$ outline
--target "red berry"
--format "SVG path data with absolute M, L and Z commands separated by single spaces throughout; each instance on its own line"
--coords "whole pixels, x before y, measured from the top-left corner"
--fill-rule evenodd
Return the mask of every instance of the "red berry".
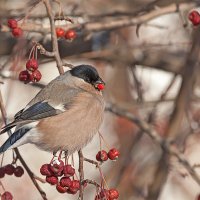
M 114 148 L 112 149 L 108 152 L 108 156 L 110 160 L 117 160 L 120 154 L 118 150 Z
M 0 167 L 0 178 L 3 178 L 5 175 L 5 170 L 3 166 L 1 169 Z
M 20 166 L 17 166 L 14 171 L 14 175 L 17 177 L 21 177 L 24 173 L 24 169 Z
M 77 190 L 79 189 L 70 187 L 67 189 L 67 193 L 70 194 L 75 194 L 79 191 Z
M 39 82 L 42 76 L 41 72 L 38 70 L 36 70 L 30 74 L 30 81 L 35 82 Z
M 80 181 L 78 180 L 73 180 L 72 183 L 71 187 L 73 187 L 79 189 L 80 187 Z
M 32 72 L 38 69 L 38 64 L 37 60 L 32 58 L 33 59 L 29 59 L 26 63 L 26 69 Z
M 119 192 L 115 189 L 109 189 L 109 199 L 112 200 L 120 198 L 119 197 Z
M 194 11 L 190 12 L 188 17 L 191 22 L 192 22 L 194 26 L 196 26 L 200 24 L 200 15 L 197 11 Z
M 65 32 L 64 29 L 60 28 L 56 28 L 56 33 L 58 38 L 64 37 L 65 36 Z
M 17 28 L 12 29 L 12 35 L 15 37 L 19 37 L 23 35 L 23 32 L 21 28 L 17 27 Z
M 64 164 L 62 160 L 55 160 L 51 163 L 50 168 L 54 173 L 58 174 L 63 171 Z
M 50 164 L 43 164 L 40 169 L 40 173 L 45 176 L 49 176 L 53 175 L 53 173 L 50 168 Z
M 98 84 L 97 86 L 98 90 L 101 90 L 99 91 L 104 90 L 105 86 L 104 84 Z
M 14 19 L 10 19 L 7 21 L 8 27 L 10 27 L 12 29 L 17 28 L 18 24 L 18 22 Z
M 65 39 L 70 40 L 72 40 L 76 38 L 77 36 L 76 31 L 75 31 L 72 29 L 68 30 L 67 30 L 65 34 Z
M 75 173 L 75 169 L 70 165 L 65 165 L 63 169 L 64 176 L 69 177 L 74 175 Z
M 63 193 L 67 192 L 67 188 L 63 187 L 62 186 L 58 184 L 56 187 L 57 191 L 61 193 Z
M 96 160 L 99 161 L 104 161 L 108 160 L 108 156 L 106 151 L 104 150 L 100 151 L 99 151 L 96 156 Z
M 72 180 L 71 184 L 72 185 L 68 188 L 67 193 L 72 194 L 76 194 L 77 192 L 80 188 L 80 181 L 78 180 Z
M 6 191 L 1 195 L 1 200 L 12 200 L 13 198 L 12 194 L 10 192 Z
M 5 166 L 4 169 L 6 174 L 11 175 L 14 173 L 15 167 L 11 164 L 9 164 Z
M 46 182 L 50 183 L 52 185 L 56 185 L 58 182 L 58 178 L 55 176 L 47 176 L 46 178 Z
M 63 177 L 62 179 L 61 177 L 60 184 L 62 187 L 69 187 L 73 184 L 72 183 L 71 179 L 67 177 Z
M 19 73 L 19 80 L 24 82 L 27 83 L 30 81 L 30 75 L 28 71 L 26 70 L 22 71 Z

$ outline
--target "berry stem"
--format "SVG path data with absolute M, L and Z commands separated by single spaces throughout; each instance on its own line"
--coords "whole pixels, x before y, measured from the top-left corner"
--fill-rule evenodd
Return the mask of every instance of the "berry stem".
M 3 190 L 4 192 L 5 190 L 5 189 L 1 181 L 0 180 L 0 184 Z
M 35 55 L 34 55 L 36 60 L 37 60 L 37 56 L 38 52 L 37 45 L 35 45 Z
M 29 59 L 34 58 L 34 53 L 33 53 L 36 46 L 36 45 L 35 43 L 31 49 L 29 56 Z
M 110 149 L 109 145 L 106 141 L 103 136 L 100 132 L 99 130 L 98 132 L 100 137 L 100 141 L 102 139 L 105 145 L 108 150 Z M 101 148 L 100 150 L 102 150 Z
M 3 165 L 3 162 L 5 153 L 2 154 L 2 155 L 0 167 L 4 166 Z
M 102 142 L 100 134 L 100 132 L 98 130 L 99 135 L 99 139 L 100 147 L 100 151 L 102 151 Z
M 103 185 L 104 183 L 107 189 L 109 188 L 105 179 L 105 177 L 104 177 L 102 172 L 100 166 L 98 167 L 100 174 L 100 175 L 103 181 Z

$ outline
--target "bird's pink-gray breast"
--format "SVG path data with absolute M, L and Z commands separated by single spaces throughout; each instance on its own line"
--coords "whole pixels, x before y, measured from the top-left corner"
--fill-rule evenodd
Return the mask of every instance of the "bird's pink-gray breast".
M 61 149 L 64 150 L 68 150 L 69 153 L 73 153 L 74 151 L 78 150 L 83 147 L 91 140 L 94 135 L 98 130 L 101 124 L 103 119 L 104 109 L 105 105 L 104 104 L 104 99 L 100 93 L 89 93 L 85 92 L 81 93 L 75 97 L 74 102 L 70 109 L 58 115 L 41 120 L 37 126 L 37 130 L 38 130 L 40 134 L 39 143 L 39 147 L 45 150 L 52 151 L 56 151 Z

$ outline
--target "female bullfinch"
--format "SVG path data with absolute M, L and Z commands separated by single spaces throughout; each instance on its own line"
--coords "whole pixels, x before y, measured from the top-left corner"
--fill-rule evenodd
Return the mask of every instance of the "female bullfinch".
M 0 148 L 0 153 L 4 153 L 7 149 L 11 149 L 22 145 L 28 143 L 34 144 L 41 149 L 47 151 L 56 152 L 60 150 L 66 151 L 70 154 L 83 148 L 92 138 L 97 132 L 102 122 L 103 118 L 105 104 L 101 90 L 105 84 L 94 67 L 87 65 L 79 65 L 59 76 L 53 80 L 32 99 L 25 108 L 19 111 L 14 117 L 14 121 L 2 128 L 1 133 L 4 133 L 16 126 L 15 131 Z

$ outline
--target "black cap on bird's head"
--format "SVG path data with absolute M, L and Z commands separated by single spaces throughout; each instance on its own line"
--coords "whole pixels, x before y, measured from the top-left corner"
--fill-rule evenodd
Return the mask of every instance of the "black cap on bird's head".
M 105 85 L 105 83 L 100 77 L 96 69 L 93 67 L 89 65 L 80 65 L 75 67 L 71 70 L 70 71 L 71 75 L 82 79 L 86 82 L 93 85 L 96 89 L 99 89 L 98 85 L 101 84 Z

